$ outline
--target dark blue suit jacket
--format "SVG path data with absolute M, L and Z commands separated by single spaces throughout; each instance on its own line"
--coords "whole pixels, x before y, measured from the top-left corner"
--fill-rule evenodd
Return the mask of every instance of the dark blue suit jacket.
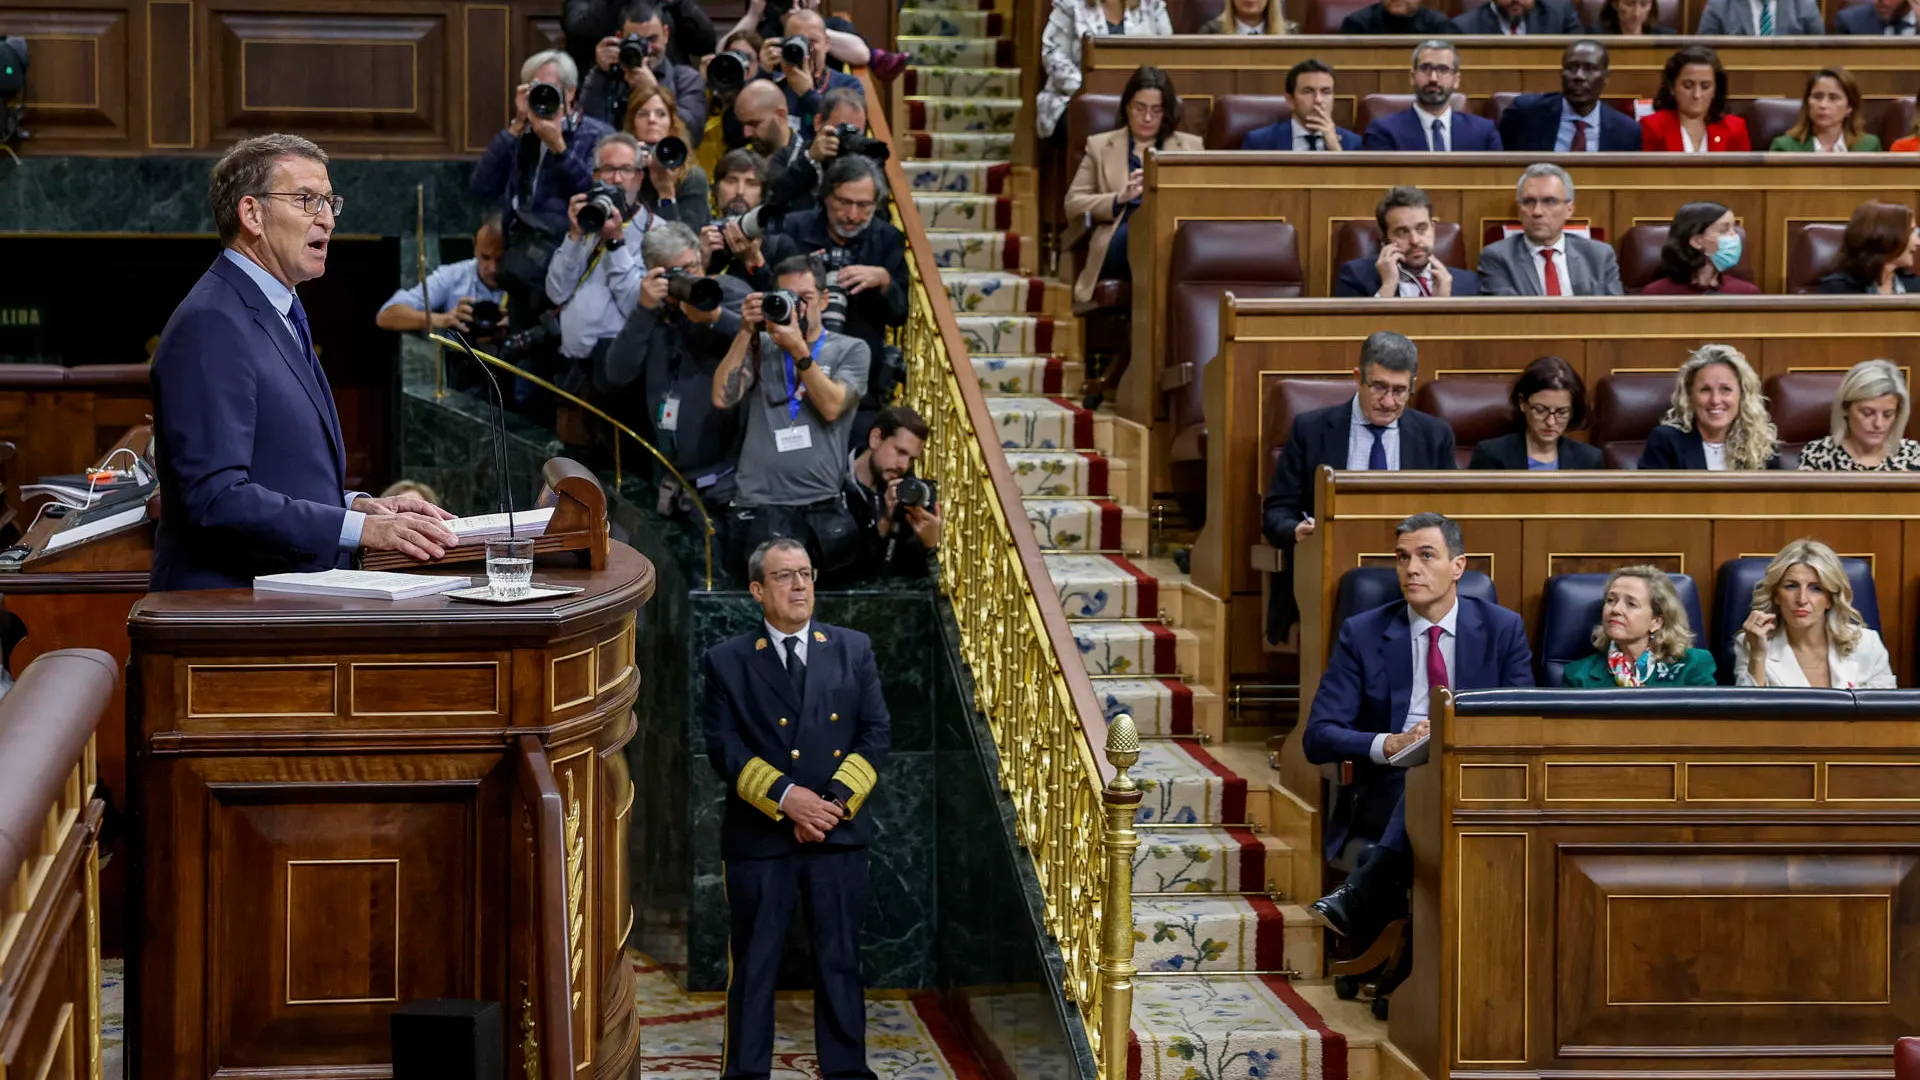
M 1498 129 L 1504 148 L 1513 151 L 1551 152 L 1555 149 L 1563 108 L 1563 94 L 1556 93 L 1524 94 L 1514 100 L 1501 116 Z M 1638 152 L 1643 148 L 1638 122 L 1616 109 L 1603 104 L 1599 107 L 1600 123 L 1598 150 L 1605 152 Z
M 1704 442 L 1697 428 L 1685 431 L 1665 424 L 1658 424 L 1649 432 L 1637 468 L 1643 470 L 1706 470 L 1708 466 L 1704 449 Z M 1766 465 L 1766 469 L 1779 469 L 1782 463 L 1777 453 L 1770 457 Z
M 1364 800 L 1367 785 L 1385 783 L 1397 789 L 1405 774 L 1399 768 L 1373 763 L 1369 753 L 1375 734 L 1392 733 L 1407 714 L 1413 682 L 1411 630 L 1408 605 L 1402 600 L 1349 617 L 1342 626 L 1311 705 L 1303 745 L 1306 758 L 1314 764 L 1353 761 L 1355 784 Z M 1472 597 L 1458 596 L 1459 613 L 1455 629 L 1455 656 L 1449 684 L 1458 690 L 1533 686 L 1533 663 L 1523 621 L 1517 613 Z M 1337 852 L 1346 844 L 1350 822 L 1337 813 L 1326 824 L 1326 851 Z
M 1884 35 L 1888 24 L 1881 19 L 1872 4 L 1862 3 L 1840 8 L 1834 20 L 1836 33 L 1854 35 Z
M 853 814 L 827 834 L 827 846 L 862 847 L 871 841 L 871 814 L 860 812 L 887 761 L 890 723 L 869 638 L 865 634 L 814 621 L 809 628 L 805 701 L 796 698 L 781 655 L 763 628 L 716 644 L 704 657 L 705 691 L 703 722 L 708 759 L 730 790 L 722 828 L 722 855 L 727 858 L 763 858 L 790 854 L 802 846 L 777 804 L 790 785 L 798 784 L 823 796 L 843 800 Z
M 257 575 L 320 570 L 346 565 L 349 554 L 338 549 L 344 516 L 345 448 L 329 384 L 306 360 L 301 346 L 252 278 L 221 255 L 174 312 L 160 338 L 151 367 L 162 505 L 149 588 L 154 591 L 246 587 Z
M 1248 133 L 1242 144 L 1242 150 L 1293 151 L 1291 120 L 1287 119 L 1265 126 Z M 1359 134 L 1344 128 L 1336 128 L 1342 150 L 1355 151 L 1361 148 L 1363 139 Z
M 1382 285 L 1375 259 L 1357 258 L 1342 264 L 1338 272 L 1334 294 L 1337 297 L 1373 297 Z M 1452 277 L 1451 297 L 1480 296 L 1479 277 L 1474 271 L 1461 268 L 1447 268 Z
M 1363 139 L 1363 149 L 1370 151 L 1428 151 L 1427 137 L 1417 109 L 1410 108 L 1375 119 L 1369 126 Z M 1485 152 L 1502 150 L 1503 146 L 1499 132 L 1491 121 L 1456 109 L 1451 116 L 1448 150 L 1463 152 Z

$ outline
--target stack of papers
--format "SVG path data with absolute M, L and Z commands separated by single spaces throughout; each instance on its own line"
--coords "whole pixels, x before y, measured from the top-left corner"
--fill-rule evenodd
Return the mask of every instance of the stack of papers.
M 507 537 L 509 533 L 508 515 L 503 513 L 450 519 L 444 523 L 461 542 L 473 542 Z M 554 512 L 553 506 L 516 512 L 512 516 L 512 535 L 516 538 L 530 539 L 543 535 Z
M 253 587 L 256 592 L 299 594 L 393 600 L 409 599 L 469 587 L 470 578 L 459 576 L 432 576 L 387 572 L 330 569 L 320 572 L 267 575 L 256 578 Z

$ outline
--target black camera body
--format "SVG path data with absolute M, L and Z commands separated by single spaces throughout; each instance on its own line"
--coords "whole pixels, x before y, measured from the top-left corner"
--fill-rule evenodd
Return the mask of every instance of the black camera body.
M 564 95 L 560 87 L 552 83 L 537 80 L 528 89 L 528 108 L 533 115 L 545 119 L 554 117 L 560 113 L 564 104 Z
M 653 55 L 653 43 L 649 39 L 636 35 L 628 35 L 619 43 L 618 64 L 626 69 L 634 69 L 647 66 Z
M 762 320 L 769 325 L 785 325 L 793 322 L 799 306 L 798 298 L 789 290 L 776 290 L 762 295 Z
M 605 183 L 597 183 L 588 191 L 586 202 L 577 212 L 576 220 L 581 231 L 589 235 L 598 234 L 610 219 L 623 215 L 628 193 L 623 188 Z
M 557 310 L 549 310 L 530 328 L 507 337 L 498 347 L 498 356 L 503 360 L 521 367 L 537 366 L 547 355 L 557 350 L 561 337 Z
M 868 137 L 860 126 L 847 122 L 835 126 L 833 131 L 838 141 L 837 157 L 841 155 L 853 154 L 866 157 L 877 163 L 886 162 L 890 156 L 890 147 L 887 143 Z
M 715 311 L 722 305 L 723 291 L 719 282 L 710 277 L 703 276 L 681 267 L 667 269 L 668 294 L 671 299 L 703 312 Z
M 718 94 L 725 96 L 736 94 L 744 87 L 754 58 L 750 55 L 735 49 L 717 54 L 709 63 L 706 76 L 709 86 Z
M 804 37 L 795 35 L 784 39 L 781 44 L 781 55 L 784 64 L 790 67 L 803 68 L 807 66 L 811 50 L 810 42 Z
M 895 490 L 895 500 L 898 514 L 903 517 L 906 508 L 911 507 L 930 509 L 937 506 L 937 482 L 930 479 L 924 479 L 910 473 L 901 478 Z
M 500 338 L 505 328 L 504 313 L 500 304 L 489 300 L 474 300 L 471 306 L 470 334 L 477 341 L 494 341 Z

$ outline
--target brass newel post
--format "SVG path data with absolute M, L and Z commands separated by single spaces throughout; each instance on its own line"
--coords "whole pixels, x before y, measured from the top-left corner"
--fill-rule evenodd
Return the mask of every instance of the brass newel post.
M 1132 716 L 1121 712 L 1110 722 L 1106 746 L 1107 761 L 1117 770 L 1102 792 L 1105 821 L 1103 845 L 1108 868 L 1103 931 L 1101 1026 L 1103 1080 L 1126 1080 L 1132 994 L 1134 940 L 1131 901 L 1132 859 L 1139 843 L 1133 825 L 1143 793 L 1127 771 L 1138 761 L 1140 741 Z

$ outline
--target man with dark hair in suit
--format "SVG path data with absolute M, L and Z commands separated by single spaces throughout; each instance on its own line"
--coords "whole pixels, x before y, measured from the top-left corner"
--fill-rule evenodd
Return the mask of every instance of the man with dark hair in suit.
M 890 722 L 868 636 L 813 620 L 815 571 L 801 542 L 782 537 L 762 543 L 748 559 L 749 590 L 763 608 L 763 625 L 711 648 L 705 657 L 704 733 L 709 760 L 729 789 L 721 837 L 724 879 L 730 912 L 729 971 L 722 1078 L 768 1077 L 773 1049 L 775 992 L 783 947 L 796 904 L 809 924 L 814 960 L 816 1042 L 821 1076 L 873 1080 L 865 1055 L 864 996 L 857 943 L 867 899 L 872 814 L 859 814 L 887 761 Z
M 1396 525 L 1395 564 L 1403 599 L 1350 617 L 1342 625 L 1311 705 L 1302 747 L 1314 764 L 1342 763 L 1353 772 L 1329 818 L 1325 846 L 1330 859 L 1356 839 L 1379 837 L 1368 858 L 1337 890 L 1310 905 L 1309 911 L 1328 928 L 1363 943 L 1371 940 L 1385 923 L 1403 913 L 1412 864 L 1404 820 L 1405 767 L 1425 762 L 1418 750 L 1400 767 L 1390 760 L 1428 736 L 1431 691 L 1443 687 L 1461 690 L 1532 686 L 1532 658 L 1521 616 L 1489 602 L 1458 594 L 1458 583 L 1466 569 L 1466 552 L 1459 524 L 1437 513 L 1419 513 Z
M 411 494 L 380 498 L 345 489 L 346 449 L 329 382 L 320 364 L 297 286 L 324 274 L 329 241 L 345 203 L 332 189 L 324 150 L 298 135 L 270 134 L 245 140 L 232 147 L 213 167 L 208 194 L 223 250 L 169 319 L 153 356 L 151 374 L 162 508 L 149 583 L 150 591 L 247 587 L 257 575 L 343 568 L 356 548 L 397 551 L 419 560 L 438 558 L 457 541 L 441 521 L 454 516 Z
M 1358 258 L 1345 262 L 1339 269 L 1335 289 L 1336 297 L 1459 297 L 1479 295 L 1478 275 L 1467 269 L 1448 270 L 1435 255 L 1436 237 L 1430 198 L 1418 187 L 1402 185 L 1390 189 L 1376 208 L 1376 223 L 1381 235 L 1381 250 L 1376 259 Z
M 1464 34 L 1509 35 L 1576 34 L 1583 32 L 1577 13 L 1569 0 L 1489 0 L 1485 4 L 1453 19 L 1454 32 Z
M 1516 97 L 1501 116 L 1498 127 L 1504 149 L 1543 152 L 1640 152 L 1642 145 L 1638 122 L 1601 102 L 1610 71 L 1610 56 L 1604 44 L 1594 39 L 1582 39 L 1567 46 L 1562 56 L 1560 93 L 1526 94 Z
M 1362 149 L 1372 151 L 1486 152 L 1503 150 L 1500 136 L 1492 122 L 1470 113 L 1453 111 L 1450 100 L 1458 90 L 1462 71 L 1457 48 L 1447 41 L 1435 39 L 1420 43 L 1413 51 L 1410 78 L 1417 99 L 1413 107 L 1374 119 L 1365 132 Z
M 1290 100 L 1292 114 L 1289 118 L 1250 132 L 1243 141 L 1242 149 L 1283 151 L 1358 150 L 1362 141 L 1359 134 L 1337 126 L 1331 116 L 1335 95 L 1334 69 L 1320 60 L 1309 59 L 1292 66 L 1286 77 L 1285 88 Z
M 1887 36 L 1914 36 L 1920 22 L 1920 0 L 1872 0 L 1872 3 L 1859 3 L 1842 7 L 1835 17 L 1835 32 L 1841 34 Z
M 1443 12 L 1422 5 L 1421 0 L 1379 0 L 1347 16 L 1340 24 L 1341 34 L 1394 35 L 1431 35 L 1452 33 L 1452 22 Z
M 1263 532 L 1268 541 L 1283 552 L 1284 568 L 1273 583 L 1268 625 L 1269 640 L 1282 641 L 1299 617 L 1293 591 L 1293 558 L 1295 545 L 1313 532 L 1314 477 L 1322 465 L 1338 469 L 1378 471 L 1456 469 L 1454 434 L 1445 422 L 1407 407 L 1418 372 L 1418 353 L 1413 341 L 1397 333 L 1381 330 L 1364 341 L 1355 373 L 1359 391 L 1349 402 L 1307 412 L 1294 419 L 1263 503 Z

